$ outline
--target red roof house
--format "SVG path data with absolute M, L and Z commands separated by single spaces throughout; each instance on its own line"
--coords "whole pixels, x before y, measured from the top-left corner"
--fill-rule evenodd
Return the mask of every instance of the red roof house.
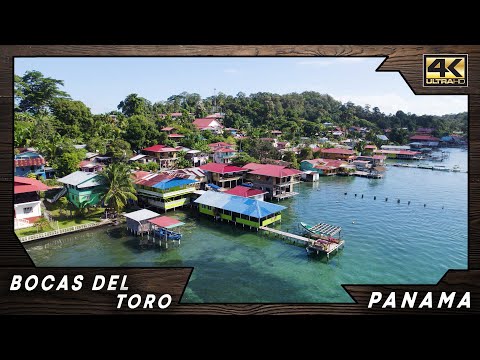
M 248 198 L 259 198 L 259 197 L 267 192 L 263 190 L 255 189 L 245 186 L 239 185 L 235 187 L 224 192 L 229 194 L 234 195 L 240 196 Z

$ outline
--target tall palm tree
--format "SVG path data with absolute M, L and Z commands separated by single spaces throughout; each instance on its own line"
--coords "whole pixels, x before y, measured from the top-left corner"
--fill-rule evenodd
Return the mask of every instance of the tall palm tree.
M 105 183 L 106 191 L 102 199 L 106 206 L 114 209 L 118 213 L 126 206 L 128 199 L 137 200 L 131 176 L 130 169 L 125 163 L 112 163 L 100 173 Z

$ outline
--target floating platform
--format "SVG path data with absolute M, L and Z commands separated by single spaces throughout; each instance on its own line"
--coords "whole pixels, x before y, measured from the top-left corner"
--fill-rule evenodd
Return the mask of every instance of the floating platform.
M 369 178 L 379 179 L 383 178 L 384 175 L 382 174 L 366 172 L 367 171 L 355 171 L 353 174 L 356 176 L 360 177 L 364 177 Z
M 326 254 L 328 259 L 332 252 L 337 251 L 344 246 L 344 240 L 340 240 L 336 239 L 338 242 L 329 241 L 324 239 L 314 239 L 307 237 L 271 228 L 263 226 L 258 229 L 271 233 L 272 233 L 285 239 L 288 239 L 301 244 L 306 245 L 307 252 L 311 253 L 313 252 L 317 254 Z

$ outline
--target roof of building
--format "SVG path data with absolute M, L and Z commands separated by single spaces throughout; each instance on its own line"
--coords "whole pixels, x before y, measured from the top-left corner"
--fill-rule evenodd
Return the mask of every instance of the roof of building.
M 99 155 L 99 153 L 93 152 L 87 152 L 85 155 L 85 159 L 89 159 L 91 158 Z
M 96 173 L 92 173 L 80 171 L 76 171 L 62 178 L 58 179 L 58 182 L 78 187 L 79 188 L 83 188 L 88 187 L 97 186 L 102 184 L 100 176 Z
M 225 192 L 225 193 L 244 197 L 250 197 L 266 193 L 265 191 L 257 189 L 254 189 L 250 187 L 239 185 L 235 187 L 226 191 Z
M 203 165 L 202 166 L 201 164 L 200 169 L 211 172 L 216 173 L 223 174 L 228 173 L 232 173 L 236 172 L 245 171 L 246 169 L 240 167 L 227 164 L 213 163 L 208 163 Z
M 171 138 L 183 138 L 186 136 L 179 134 L 175 133 L 173 134 L 169 134 L 168 137 Z
M 368 144 L 370 145 L 365 145 L 365 147 L 363 148 L 368 149 L 376 149 L 377 148 L 376 145 L 374 145 Z
M 248 170 L 256 170 L 262 167 L 263 165 L 264 164 L 254 163 L 248 163 L 243 166 L 243 169 Z
M 132 176 L 137 180 L 144 178 L 147 176 L 152 174 L 152 173 L 148 171 L 144 171 L 140 170 L 138 171 L 136 171 L 132 172 Z
M 156 152 L 156 153 L 167 152 L 175 152 L 180 150 L 164 145 L 158 144 L 157 145 L 151 146 L 143 149 L 143 151 Z
M 142 209 L 132 212 L 122 214 L 126 217 L 135 221 L 139 222 L 157 217 L 161 214 L 157 213 L 147 209 Z
M 259 219 L 268 216 L 286 209 L 286 207 L 279 205 L 259 200 L 252 199 L 220 192 L 212 191 L 208 191 L 194 201 L 201 204 L 242 214 L 243 215 L 250 216 Z
M 85 144 L 77 144 L 72 146 L 76 149 L 82 149 L 86 148 L 87 145 Z
M 217 142 L 213 143 L 207 145 L 212 148 L 217 147 L 222 147 L 233 146 L 235 145 L 224 142 Z
M 287 168 L 283 166 L 279 165 L 263 165 L 262 163 L 262 167 L 260 167 L 250 172 L 250 174 L 257 175 L 269 176 L 278 178 L 301 174 L 302 172 L 298 170 L 294 169 Z
M 148 155 L 143 154 L 139 154 L 129 159 L 129 161 L 135 161 L 147 156 Z
M 387 136 L 383 135 L 377 135 L 377 138 L 383 141 L 387 141 L 389 140 Z
M 40 181 L 36 180 L 37 179 L 32 179 L 25 177 L 19 177 L 15 176 L 14 179 L 14 194 L 26 193 L 30 192 L 45 191 L 50 189 L 51 188 L 47 186 Z
M 178 226 L 186 224 L 174 218 L 167 216 L 160 216 L 152 219 L 149 219 L 148 222 L 149 222 L 160 227 L 169 229 Z
M 157 188 L 162 190 L 166 190 L 179 186 L 192 184 L 197 182 L 196 180 L 192 179 L 181 178 L 173 177 L 175 178 L 165 179 L 159 182 L 152 186 L 153 188 Z
M 282 134 L 282 131 L 278 130 L 272 130 L 271 133 L 274 134 Z
M 313 165 L 314 168 L 323 170 L 326 169 L 333 169 L 341 167 L 341 166 L 346 164 L 346 162 L 341 160 L 336 160 L 319 158 L 318 159 L 308 160 L 304 160 L 301 162 L 307 162 Z
M 229 153 L 236 152 L 236 150 L 231 148 L 218 148 L 220 149 L 215 149 L 214 152 L 217 153 Z
M 45 159 L 42 157 L 34 157 L 30 158 L 20 159 L 15 159 L 14 162 L 15 167 L 16 167 L 37 166 L 46 164 L 45 163 Z
M 436 141 L 440 141 L 440 139 L 429 135 L 414 135 L 410 137 L 410 140 L 423 141 L 430 141 L 434 142 Z
M 165 127 L 160 130 L 162 131 L 170 131 L 174 129 L 174 127 Z
M 217 123 L 220 127 L 221 126 L 215 118 L 199 118 L 194 120 L 193 125 L 194 125 L 198 128 L 206 128 L 210 127 L 213 122 Z
M 84 160 L 80 162 L 79 165 L 80 168 L 88 168 L 101 167 L 104 165 L 88 160 Z
M 353 155 L 355 154 L 354 150 L 345 149 L 341 148 L 324 148 L 320 150 L 323 153 L 339 154 L 348 155 Z

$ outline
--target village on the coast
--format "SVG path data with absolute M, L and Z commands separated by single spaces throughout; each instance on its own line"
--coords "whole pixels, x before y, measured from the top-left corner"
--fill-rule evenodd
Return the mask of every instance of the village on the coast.
M 297 195 L 296 187 L 301 181 L 318 182 L 322 176 L 355 176 L 381 180 L 387 172 L 386 160 L 412 160 L 388 165 L 422 168 L 421 160 L 442 161 L 448 154 L 444 147 L 466 147 L 466 140 L 460 132 L 438 138 L 432 135 L 433 128 L 419 128 L 409 136 L 409 143 L 400 145 L 390 143 L 388 136 L 391 129 L 387 129 L 373 141 L 365 140 L 369 128 L 357 126 L 343 127 L 327 122 L 323 124 L 327 130 L 313 139 L 303 138 L 295 145 L 284 139 L 282 130 L 272 129 L 267 136 L 257 139 L 279 154 L 278 159 L 266 159 L 261 162 L 242 163 L 242 142 L 249 138 L 242 130 L 223 126 L 224 113 L 218 112 L 193 120 L 193 125 L 201 134 L 206 132 L 225 137 L 228 141 L 209 142 L 207 150 L 195 150 L 182 145 L 183 136 L 174 123 L 183 113 L 158 114 L 162 118 L 169 118 L 169 125 L 160 129 L 174 145 L 157 144 L 143 148 L 126 160 L 135 195 L 134 199 L 125 199 L 125 211 L 121 213 L 106 202 L 107 185 L 102 172 L 114 162 L 111 156 L 93 151 L 87 151 L 75 171 L 60 178 L 37 149 L 28 147 L 16 149 L 14 161 L 15 173 L 14 190 L 15 230 L 22 241 L 29 241 L 103 225 L 120 224 L 124 218 L 128 231 L 140 237 L 140 244 L 152 244 L 173 241 L 180 243 L 182 223 L 171 215 L 176 209 L 185 208 L 193 213 L 209 217 L 213 221 L 225 221 L 246 229 L 263 230 L 295 240 L 306 245 L 308 250 L 329 254 L 343 245 L 343 241 L 335 235 L 340 233 L 341 227 L 328 224 L 302 224 L 306 233 L 302 235 L 285 233 L 268 226 L 281 222 L 283 207 L 280 201 Z M 57 218 L 61 212 L 56 205 L 63 202 L 64 211 L 73 214 L 67 222 L 70 226 L 60 227 Z M 284 159 L 286 153 L 311 155 L 296 166 Z M 444 171 L 462 171 L 457 167 L 446 169 L 439 165 L 423 168 Z M 77 223 L 74 216 L 85 218 L 91 208 L 94 214 L 88 221 Z M 74 144 L 77 149 L 85 149 L 87 144 Z M 184 163 L 180 169 L 177 165 L 179 160 Z M 54 186 L 47 185 L 51 179 L 55 182 Z
M 417 115 L 399 110 L 393 114 L 384 114 L 379 108 L 340 102 L 329 95 L 311 91 L 285 94 L 263 93 L 229 95 L 213 90 L 213 96 L 202 98 L 199 94 L 184 92 L 154 103 L 136 94 L 128 94 L 113 111 L 94 115 L 82 101 L 72 99 L 61 87 L 64 81 L 44 76 L 41 72 L 32 70 L 21 76 L 15 74 L 14 148 L 14 230 L 22 243 L 107 226 L 122 227 L 137 239 L 141 248 L 181 244 L 183 223 L 175 213 L 180 210 L 190 218 L 205 218 L 215 222 L 228 223 L 242 231 L 257 231 L 269 236 L 285 239 L 304 246 L 309 253 L 328 255 L 344 247 L 341 222 L 328 223 L 322 218 L 298 223 L 299 232 L 281 228 L 282 216 L 294 197 L 308 190 L 301 182 L 322 184 L 322 179 L 335 177 L 362 178 L 356 181 L 383 182 L 390 166 L 448 172 L 467 172 L 466 168 L 447 162 L 450 148 L 467 149 L 467 113 L 440 115 Z

